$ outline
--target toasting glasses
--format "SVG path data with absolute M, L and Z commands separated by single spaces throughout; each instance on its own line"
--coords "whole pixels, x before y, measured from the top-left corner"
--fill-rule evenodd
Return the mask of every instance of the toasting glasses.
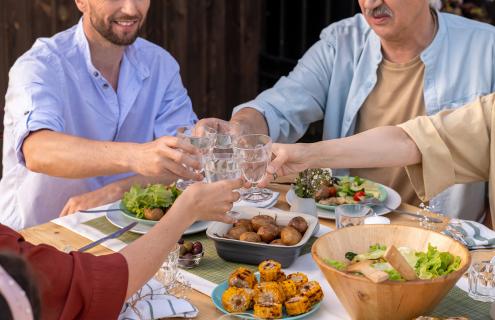
M 258 188 L 257 185 L 262 179 L 266 172 L 267 165 L 271 159 L 271 149 L 272 141 L 270 137 L 262 134 L 250 134 L 238 137 L 238 138 L 234 144 L 234 153 L 238 159 L 242 174 L 246 180 L 252 184 L 253 186 L 242 195 L 243 200 L 256 203 L 264 201 L 272 197 L 272 190 Z
M 216 130 L 210 127 L 204 126 L 189 126 L 178 128 L 177 132 L 177 136 L 179 139 L 187 141 L 200 150 L 201 155 L 197 158 L 201 163 L 201 167 L 203 167 L 203 156 L 209 153 L 215 142 L 216 136 Z M 190 185 L 196 181 L 190 180 L 184 180 L 177 183 L 177 187 L 182 190 L 186 188 Z

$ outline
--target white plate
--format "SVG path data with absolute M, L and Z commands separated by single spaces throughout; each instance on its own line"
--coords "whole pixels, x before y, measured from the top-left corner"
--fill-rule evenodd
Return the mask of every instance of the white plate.
M 401 198 L 399 194 L 394 190 L 384 185 L 380 185 L 385 189 L 387 193 L 387 197 L 384 204 L 391 208 L 395 209 L 399 207 L 401 203 Z M 335 214 L 333 210 L 326 210 L 319 208 L 317 208 L 318 217 L 326 219 L 335 219 Z M 296 196 L 292 187 L 286 194 L 286 200 L 288 204 L 292 206 L 293 201 Z M 383 215 L 388 213 L 392 211 L 385 208 L 377 205 L 374 209 L 377 215 Z
M 119 211 L 106 211 L 106 217 L 110 223 L 119 228 L 122 228 L 128 225 L 134 221 L 130 219 L 125 216 Z M 203 231 L 207 229 L 209 225 L 209 221 L 197 221 L 190 226 L 183 234 L 186 235 L 196 233 Z M 135 233 L 144 234 L 148 232 L 153 226 L 140 223 L 138 223 L 135 227 L 130 230 Z M 107 209 L 112 209 L 119 208 L 119 202 L 117 202 L 113 204 Z

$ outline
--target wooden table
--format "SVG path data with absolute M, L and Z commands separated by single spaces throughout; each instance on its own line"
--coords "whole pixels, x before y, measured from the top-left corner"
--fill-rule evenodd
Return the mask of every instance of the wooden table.
M 86 238 L 52 222 L 43 224 L 20 231 L 27 241 L 36 244 L 43 243 L 51 245 L 61 250 L 69 246 L 73 248 L 78 248 L 92 242 Z M 214 306 L 209 297 L 195 290 L 191 290 L 189 297 L 196 307 L 198 307 L 200 312 L 196 319 L 205 320 L 215 319 L 222 315 Z M 280 192 L 280 197 L 276 207 L 285 210 L 289 210 L 289 206 L 284 198 L 289 186 L 286 185 L 272 184 L 269 189 Z M 393 224 L 398 224 L 418 226 L 418 220 L 394 213 L 387 215 Z M 481 250 L 472 252 L 473 260 L 489 260 L 495 255 L 495 251 L 491 250 Z M 112 253 L 112 251 L 100 245 L 90 250 L 91 253 L 98 255 Z M 335 228 L 334 220 L 320 219 L 320 224 Z M 400 209 L 412 211 L 419 210 L 416 207 L 405 204 L 401 204 Z

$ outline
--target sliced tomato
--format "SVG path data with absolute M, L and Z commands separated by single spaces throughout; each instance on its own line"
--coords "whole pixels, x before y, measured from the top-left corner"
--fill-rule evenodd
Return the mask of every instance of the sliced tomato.
M 354 194 L 353 199 L 358 202 L 362 200 L 366 196 L 364 191 L 359 191 Z

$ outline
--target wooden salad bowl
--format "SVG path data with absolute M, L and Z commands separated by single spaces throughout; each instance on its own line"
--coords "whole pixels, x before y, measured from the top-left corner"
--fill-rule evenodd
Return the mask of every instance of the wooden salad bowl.
M 363 225 L 340 229 L 326 234 L 319 238 L 312 246 L 312 255 L 342 304 L 353 319 L 405 319 L 409 320 L 421 315 L 426 315 L 432 311 L 456 283 L 469 267 L 471 258 L 468 249 L 458 242 L 446 236 L 436 232 L 416 227 L 397 225 Z M 459 269 L 447 275 L 431 280 L 393 281 L 388 280 L 381 283 L 374 283 L 362 276 L 350 274 L 336 269 L 325 263 L 323 259 L 327 258 L 346 262 L 345 253 L 349 251 L 357 253 L 363 253 L 368 251 L 369 246 L 377 243 L 388 246 L 393 245 L 400 247 L 404 246 L 419 251 L 427 252 L 428 242 L 440 251 L 447 251 L 456 256 L 461 256 L 461 261 Z

